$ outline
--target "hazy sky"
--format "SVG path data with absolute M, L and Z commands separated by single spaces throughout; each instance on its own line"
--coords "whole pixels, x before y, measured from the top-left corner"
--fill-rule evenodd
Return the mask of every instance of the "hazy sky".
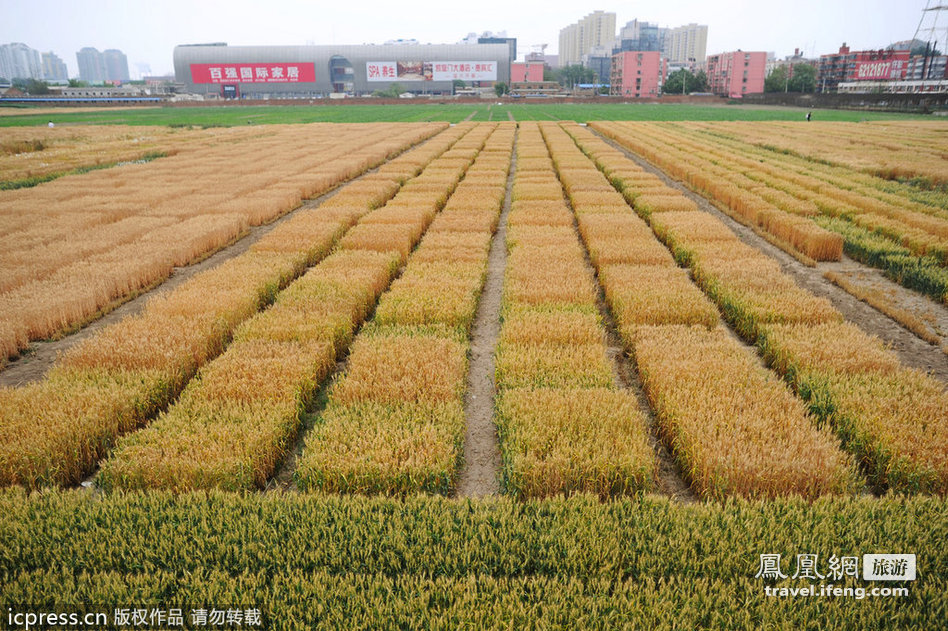
M 586 3 L 557 0 L 538 2 L 499 0 L 384 2 L 377 0 L 338 1 L 261 0 L 0 0 L 0 43 L 21 42 L 42 51 L 52 50 L 67 63 L 71 76 L 79 74 L 75 54 L 81 47 L 118 48 L 127 54 L 132 77 L 139 76 L 138 64 L 147 64 L 154 75 L 173 72 L 172 51 L 176 44 L 224 41 L 232 45 L 381 43 L 394 38 L 416 39 L 423 43 L 454 43 L 471 32 L 502 31 L 518 39 L 518 54 L 522 57 L 533 45 L 548 43 L 547 54 L 556 52 L 559 30 L 596 8 L 617 13 L 617 28 L 635 18 L 669 27 L 695 22 L 709 25 L 708 54 L 738 49 L 771 51 L 783 58 L 799 46 L 811 57 L 835 51 L 844 40 L 854 49 L 881 48 L 894 41 L 912 38 L 918 26 L 927 0 L 680 0 Z

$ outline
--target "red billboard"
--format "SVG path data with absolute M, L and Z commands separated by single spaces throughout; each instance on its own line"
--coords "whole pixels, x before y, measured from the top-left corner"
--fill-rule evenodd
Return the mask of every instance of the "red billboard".
M 886 80 L 890 79 L 892 72 L 892 61 L 871 61 L 867 62 L 857 63 L 855 71 L 855 79 L 860 80 Z
M 315 82 L 315 70 L 314 63 L 219 63 L 217 64 L 190 64 L 192 80 L 194 84 L 253 83 L 290 83 Z

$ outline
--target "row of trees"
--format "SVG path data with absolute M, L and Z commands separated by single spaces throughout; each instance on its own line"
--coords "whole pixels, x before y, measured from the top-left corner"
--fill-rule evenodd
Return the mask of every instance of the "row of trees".
M 815 92 L 817 84 L 816 76 L 817 70 L 815 66 L 804 63 L 799 63 L 791 66 L 779 66 L 774 68 L 765 79 L 764 92 Z

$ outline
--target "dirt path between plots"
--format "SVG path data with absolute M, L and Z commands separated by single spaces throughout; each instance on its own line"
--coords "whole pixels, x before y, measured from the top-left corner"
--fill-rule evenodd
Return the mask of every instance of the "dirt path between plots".
M 358 177 L 346 181 L 322 196 L 305 201 L 302 205 L 269 223 L 250 228 L 244 236 L 197 263 L 175 268 L 170 276 L 151 289 L 143 292 L 75 332 L 57 340 L 32 342 L 28 350 L 18 358 L 10 361 L 0 373 L 0 386 L 19 386 L 40 380 L 52 366 L 59 355 L 108 326 L 126 317 L 139 314 L 152 297 L 173 290 L 198 274 L 216 267 L 248 251 L 251 246 L 275 228 L 303 209 L 315 207 L 334 195 L 345 185 L 358 180 L 376 169 L 371 169 Z
M 639 156 L 594 130 L 590 130 L 613 147 L 621 151 L 648 172 L 659 176 L 669 186 L 679 191 L 697 203 L 700 209 L 715 216 L 725 223 L 746 244 L 756 248 L 777 261 L 784 272 L 790 275 L 798 285 L 818 296 L 827 298 L 843 316 L 866 332 L 877 336 L 890 346 L 904 365 L 928 372 L 942 382 L 948 382 L 948 356 L 939 347 L 930 345 L 894 320 L 835 285 L 823 276 L 824 271 L 840 269 L 841 264 L 848 270 L 860 268 L 867 270 L 872 269 L 849 259 L 844 259 L 843 263 L 819 263 L 816 268 L 808 267 L 755 233 L 752 229 L 734 220 L 718 209 L 705 198 Z M 878 282 L 884 289 L 898 294 L 911 291 L 883 277 Z M 944 310 L 948 308 L 932 303 L 936 307 Z
M 512 184 L 516 169 L 516 145 L 513 151 L 503 207 L 496 232 L 492 240 L 488 258 L 487 275 L 473 323 L 471 338 L 471 350 L 464 406 L 467 425 L 464 443 L 464 463 L 460 472 L 456 493 L 458 497 L 480 497 L 499 494 L 502 463 L 494 417 L 494 407 L 496 391 L 494 376 L 494 354 L 501 327 L 500 317 L 506 261 L 506 241 L 507 219 L 510 211 Z

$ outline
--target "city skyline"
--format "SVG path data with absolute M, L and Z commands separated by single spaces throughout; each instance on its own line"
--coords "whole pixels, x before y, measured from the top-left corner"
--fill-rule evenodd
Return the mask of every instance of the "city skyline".
M 895 3 L 885 0 L 837 0 L 829 3 L 818 0 L 798 0 L 791 11 L 750 0 L 723 0 L 713 3 L 685 0 L 673 3 L 640 4 L 633 7 L 611 3 L 589 6 L 588 10 L 557 0 L 546 3 L 543 10 L 489 0 L 453 8 L 449 16 L 442 3 L 416 2 L 396 10 L 375 1 L 363 2 L 356 17 L 347 7 L 319 6 L 297 0 L 272 0 L 264 5 L 246 0 L 234 0 L 230 3 L 166 1 L 157 13 L 152 2 L 110 0 L 18 0 L 0 5 L 0 43 L 21 42 L 41 52 L 54 52 L 67 63 L 70 77 L 79 76 L 75 53 L 85 47 L 122 50 L 127 56 L 133 78 L 140 76 L 142 67 L 150 67 L 151 74 L 172 73 L 172 51 L 179 44 L 223 41 L 232 45 L 381 43 L 393 39 L 415 39 L 422 43 L 453 43 L 472 32 L 503 31 L 517 39 L 520 58 L 539 44 L 548 44 L 547 54 L 557 54 L 559 31 L 595 9 L 617 14 L 617 30 L 634 18 L 671 28 L 692 22 L 709 25 L 707 54 L 741 49 L 774 52 L 779 59 L 799 48 L 812 57 L 835 52 L 844 41 L 855 50 L 879 48 L 914 35 L 926 0 Z

